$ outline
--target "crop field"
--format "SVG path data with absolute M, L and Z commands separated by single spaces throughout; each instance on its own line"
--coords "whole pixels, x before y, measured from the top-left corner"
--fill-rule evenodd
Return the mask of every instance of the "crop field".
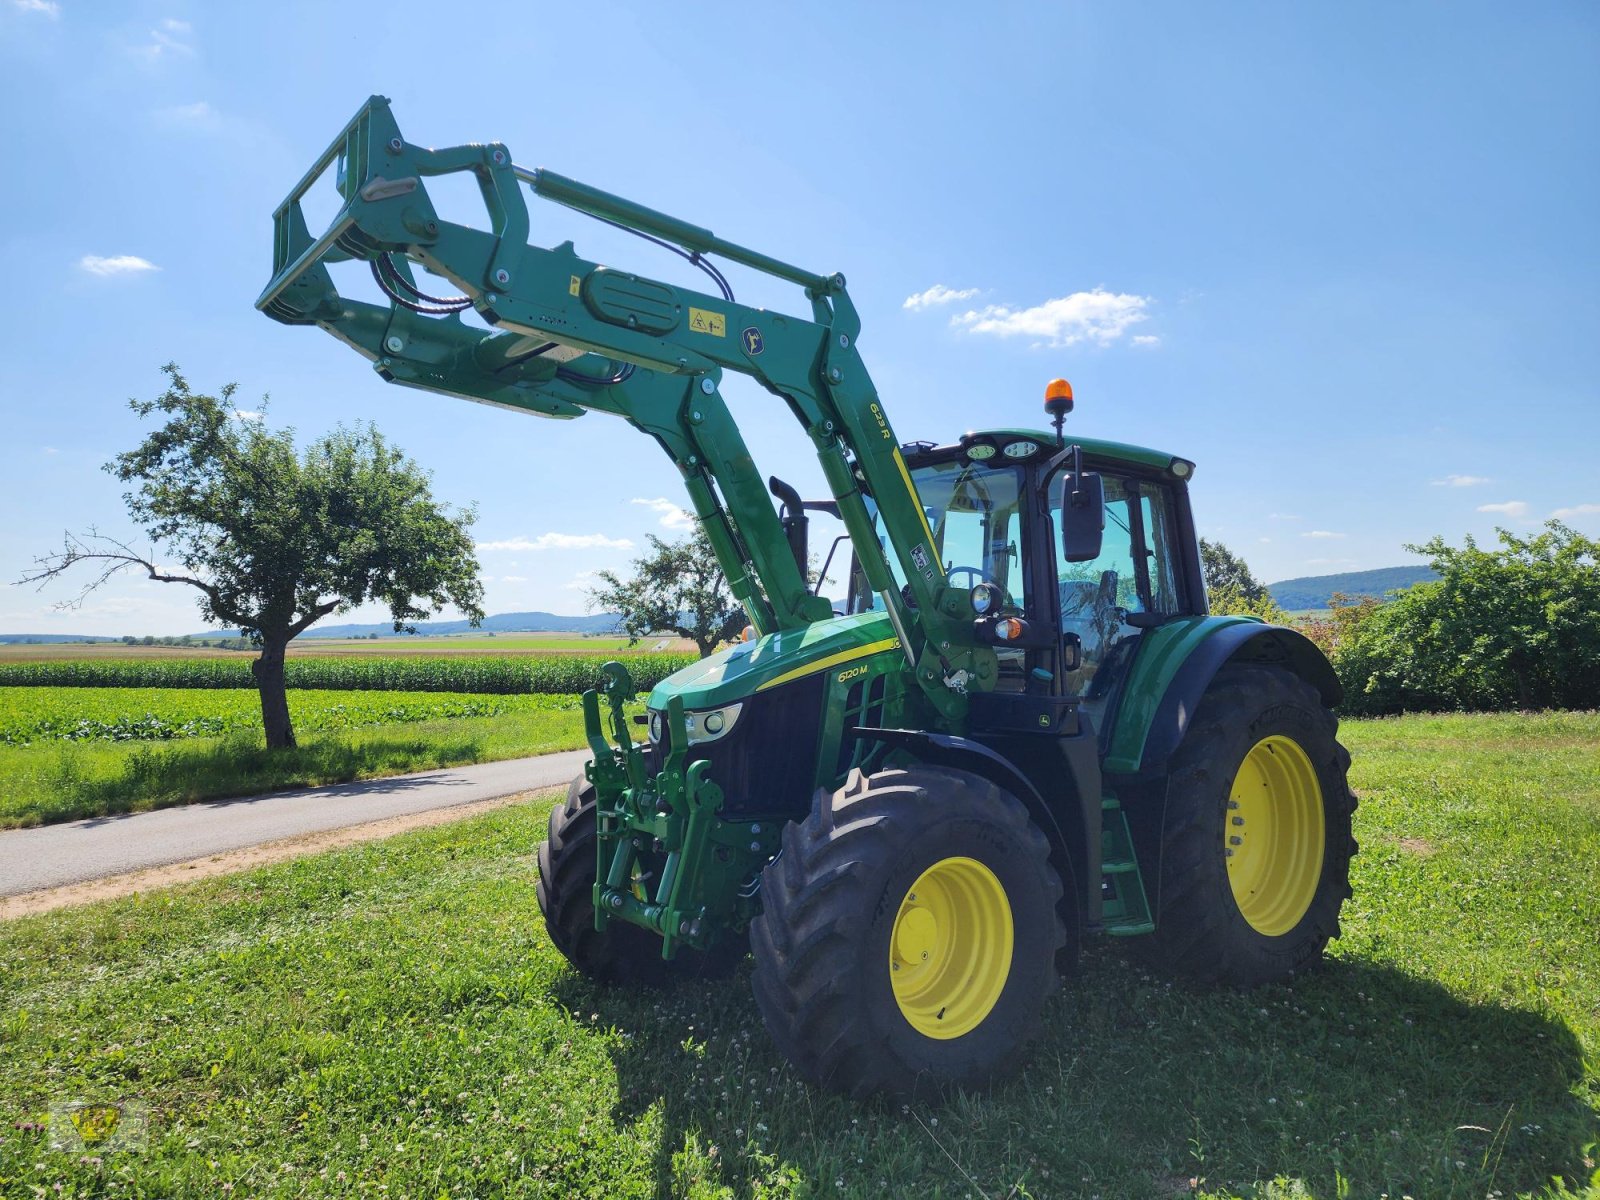
M 299 743 L 295 749 L 269 752 L 263 746 L 258 693 L 241 689 L 0 687 L 0 828 L 142 810 L 197 801 L 574 749 L 584 745 L 580 697 L 570 694 L 468 694 L 437 692 L 290 690 L 288 699 Z
M 534 904 L 535 854 L 549 800 L 380 842 L 172 890 L 12 921 L 0 931 L 0 1193 L 7 1195 L 692 1197 L 920 1197 L 1317 1200 L 1600 1196 L 1594 1144 L 1600 1137 L 1600 914 L 1600 714 L 1417 718 L 1348 723 L 1360 845 L 1342 936 L 1322 970 L 1253 992 L 1197 991 L 1133 964 L 1121 946 L 1098 942 L 1046 1013 L 1046 1033 L 1018 1078 L 943 1102 L 853 1104 L 803 1085 L 767 1041 L 742 970 L 731 983 L 686 984 L 666 993 L 597 988 L 574 973 L 549 944 Z M 50 1150 L 47 1109 L 63 1100 L 136 1100 L 149 1116 L 140 1151 L 103 1156 Z
M 286 662 L 286 682 L 291 689 L 426 691 L 498 694 L 576 694 L 596 685 L 603 664 L 618 656 L 607 654 L 548 653 L 532 655 L 340 655 L 295 657 Z M 0 661 L 0 686 L 255 689 L 248 655 L 232 655 L 88 659 L 84 657 L 37 661 Z M 697 660 L 694 653 L 636 653 L 625 660 L 636 685 L 645 690 L 672 672 Z
M 548 653 L 603 654 L 625 656 L 648 653 L 694 654 L 694 643 L 668 635 L 649 636 L 630 646 L 627 637 L 547 633 L 512 633 L 495 635 L 481 634 L 353 639 L 298 638 L 289 645 L 290 658 L 347 655 L 523 655 Z M 234 650 L 208 646 L 127 645 L 119 642 L 98 643 L 0 644 L 0 664 L 25 662 L 96 661 L 116 659 L 253 658 L 254 650 Z
M 20 746 L 42 741 L 148 741 L 262 732 L 259 694 L 235 689 L 0 687 L 0 746 Z M 480 695 L 453 693 L 300 690 L 288 693 L 292 719 L 298 733 L 318 733 L 378 725 L 544 711 L 577 712 L 580 698 L 574 695 Z

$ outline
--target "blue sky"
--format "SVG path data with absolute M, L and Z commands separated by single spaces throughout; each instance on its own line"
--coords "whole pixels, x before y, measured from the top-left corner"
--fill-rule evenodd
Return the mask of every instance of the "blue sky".
M 271 209 L 370 92 L 389 95 L 408 139 L 432 145 L 503 140 L 520 164 L 556 168 L 815 270 L 843 270 L 863 316 L 861 347 L 901 438 L 947 440 L 972 427 L 1039 422 L 1043 383 L 1065 374 L 1078 392 L 1077 432 L 1160 446 L 1198 461 L 1193 493 L 1201 532 L 1226 540 L 1264 579 L 1397 564 L 1405 542 L 1534 527 L 1553 513 L 1600 535 L 1600 10 L 1589 4 L 880 5 L 221 4 L 0 0 L 0 113 L 8 156 L 0 244 L 11 283 L 0 297 L 0 402 L 8 446 L 0 488 L 0 579 L 14 580 L 67 529 L 128 533 L 117 483 L 97 468 L 143 434 L 125 399 L 157 394 L 160 363 L 176 359 L 198 389 L 239 382 L 239 405 L 310 438 L 339 423 L 372 420 L 433 472 L 440 499 L 477 506 L 489 610 L 583 611 L 586 572 L 624 566 L 649 532 L 674 532 L 677 474 L 651 444 L 601 415 L 554 423 L 390 386 L 326 334 L 272 324 L 251 307 L 269 271 Z M 0 632 L 169 633 L 198 628 L 188 590 L 125 578 L 69 614 L 50 608 L 76 589 L 0 587 Z M 764 392 L 729 387 L 759 462 L 817 495 L 823 488 L 798 429 Z M 534 237 L 625 268 L 679 280 L 673 260 L 555 207 L 534 202 Z M 729 269 L 740 299 L 795 310 L 796 294 Z

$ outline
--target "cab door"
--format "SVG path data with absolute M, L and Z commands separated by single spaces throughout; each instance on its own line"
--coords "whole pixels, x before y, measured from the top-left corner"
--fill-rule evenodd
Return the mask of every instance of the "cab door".
M 1173 484 L 1146 474 L 1100 466 L 1105 496 L 1105 529 L 1100 557 L 1087 563 L 1062 562 L 1057 539 L 1052 541 L 1062 634 L 1075 636 L 1080 646 L 1079 665 L 1061 676 L 1063 693 L 1078 697 L 1097 718 L 1127 673 L 1143 630 L 1174 616 L 1203 610 L 1203 597 L 1192 597 L 1183 549 L 1186 538 L 1192 540 L 1184 499 Z M 1059 474 L 1052 483 L 1049 512 L 1059 511 L 1064 480 Z

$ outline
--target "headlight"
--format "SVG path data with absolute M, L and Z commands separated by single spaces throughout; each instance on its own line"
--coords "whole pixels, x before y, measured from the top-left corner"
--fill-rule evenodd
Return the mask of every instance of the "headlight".
M 972 588 L 970 595 L 971 602 L 975 613 L 979 616 L 986 615 L 998 604 L 999 598 L 997 589 L 993 585 L 986 583 L 979 583 Z
M 715 741 L 727 735 L 735 724 L 742 709 L 742 702 L 715 709 L 685 712 L 688 744 L 693 745 Z
M 715 741 L 727 735 L 735 724 L 742 709 L 742 702 L 714 709 L 685 712 L 686 744 L 694 745 Z M 651 743 L 660 744 L 664 723 L 664 713 L 659 710 L 650 710 L 648 717 L 648 730 Z

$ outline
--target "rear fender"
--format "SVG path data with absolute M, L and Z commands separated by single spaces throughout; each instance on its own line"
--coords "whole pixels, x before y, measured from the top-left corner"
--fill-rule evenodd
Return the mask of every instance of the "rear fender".
M 1171 756 L 1181 742 L 1207 689 L 1223 666 L 1237 661 L 1281 665 L 1315 686 L 1326 706 L 1333 707 L 1342 699 L 1342 688 L 1330 663 L 1313 642 L 1295 630 L 1238 617 L 1208 617 L 1172 622 L 1148 632 L 1122 692 L 1103 764 L 1107 775 L 1151 777 L 1163 773 Z

